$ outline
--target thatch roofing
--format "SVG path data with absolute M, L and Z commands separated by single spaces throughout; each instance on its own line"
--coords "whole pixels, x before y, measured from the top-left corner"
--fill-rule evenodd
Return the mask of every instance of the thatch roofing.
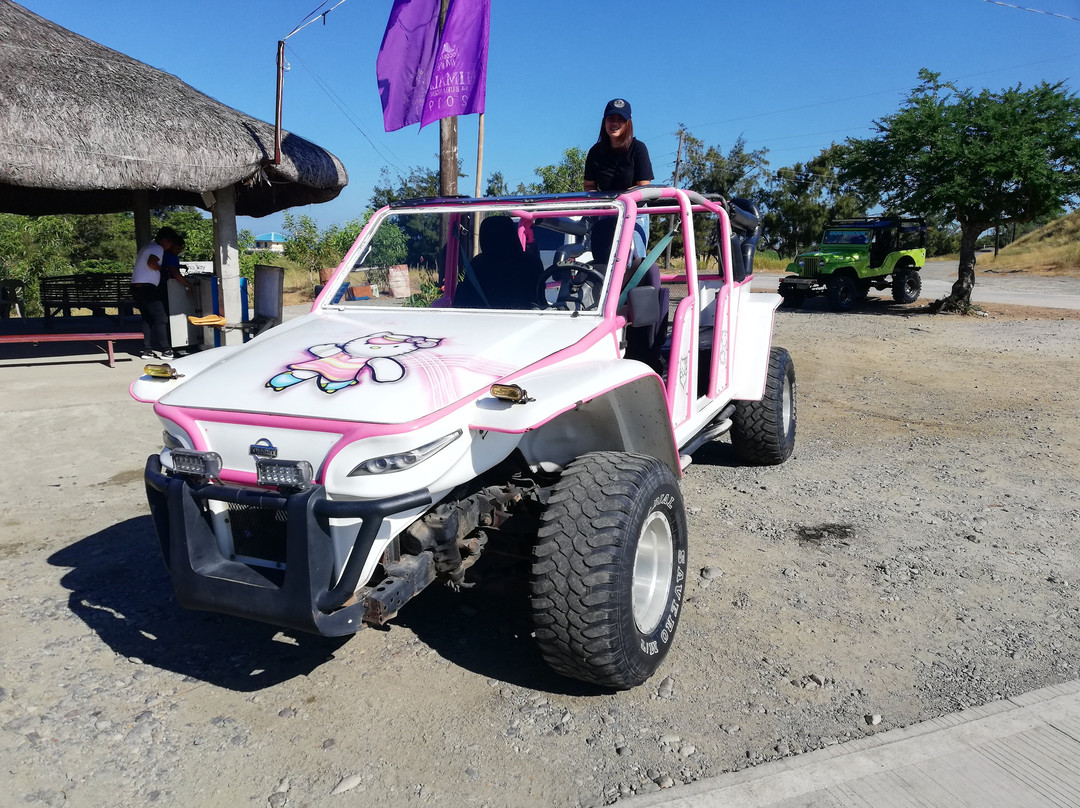
M 274 127 L 231 108 L 190 87 L 180 79 L 78 35 L 36 15 L 9 0 L 0 0 L 0 211 L 22 214 L 113 212 L 133 209 L 132 190 L 148 190 L 150 206 L 191 205 L 205 208 L 201 193 L 237 185 L 236 213 L 257 217 L 291 207 L 334 199 L 348 182 L 345 168 L 335 156 L 299 136 L 283 132 L 281 165 L 265 165 L 273 157 Z

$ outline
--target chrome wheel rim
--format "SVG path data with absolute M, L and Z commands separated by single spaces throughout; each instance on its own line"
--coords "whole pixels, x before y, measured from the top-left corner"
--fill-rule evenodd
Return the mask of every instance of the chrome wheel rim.
M 633 570 L 632 597 L 632 609 L 637 629 L 644 634 L 649 634 L 658 626 L 668 602 L 674 561 L 672 531 L 667 519 L 661 512 L 651 512 L 643 525 L 637 544 Z
M 781 402 L 783 428 L 785 436 L 790 435 L 794 417 L 794 403 L 793 386 L 791 381 L 786 373 L 783 380 Z

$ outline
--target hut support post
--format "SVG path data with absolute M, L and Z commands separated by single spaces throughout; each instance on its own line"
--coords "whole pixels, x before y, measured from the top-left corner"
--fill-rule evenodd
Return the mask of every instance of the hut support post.
M 212 208 L 215 246 L 214 259 L 214 270 L 219 282 L 221 312 L 228 323 L 239 323 L 244 319 L 240 292 L 240 266 L 235 206 L 235 188 L 231 186 L 215 192 L 215 203 Z M 223 341 L 226 346 L 243 342 L 243 333 L 238 329 L 229 329 L 224 332 Z
M 136 250 L 141 249 L 144 245 L 148 244 L 153 237 L 151 230 L 151 221 L 148 190 L 136 188 L 133 192 L 133 209 L 135 230 Z

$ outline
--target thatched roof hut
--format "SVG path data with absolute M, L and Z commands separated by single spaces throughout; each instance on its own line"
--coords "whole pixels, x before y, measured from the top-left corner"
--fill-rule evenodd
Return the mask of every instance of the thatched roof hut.
M 36 15 L 8 0 L 0 0 L 0 211 L 20 214 L 93 213 L 133 210 L 133 191 L 146 193 L 149 206 L 190 205 L 206 208 L 202 194 L 236 186 L 235 213 L 259 217 L 288 207 L 333 200 L 347 183 L 347 173 L 337 157 L 301 137 L 283 132 L 280 165 L 267 164 L 274 151 L 274 126 L 236 111 L 189 86 L 180 79 L 78 35 Z

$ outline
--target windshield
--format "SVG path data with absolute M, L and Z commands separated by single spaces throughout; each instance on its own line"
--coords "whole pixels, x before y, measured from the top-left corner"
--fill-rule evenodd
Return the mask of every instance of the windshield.
M 864 245 L 868 244 L 870 239 L 868 230 L 827 230 L 824 235 L 823 244 L 832 245 Z
M 378 214 L 377 229 L 363 234 L 346 258 L 347 272 L 339 271 L 324 302 L 342 306 L 379 304 L 493 310 L 599 311 L 608 285 L 622 207 L 609 203 L 577 202 L 540 205 L 523 203 L 480 207 L 442 205 L 412 209 L 391 209 Z

